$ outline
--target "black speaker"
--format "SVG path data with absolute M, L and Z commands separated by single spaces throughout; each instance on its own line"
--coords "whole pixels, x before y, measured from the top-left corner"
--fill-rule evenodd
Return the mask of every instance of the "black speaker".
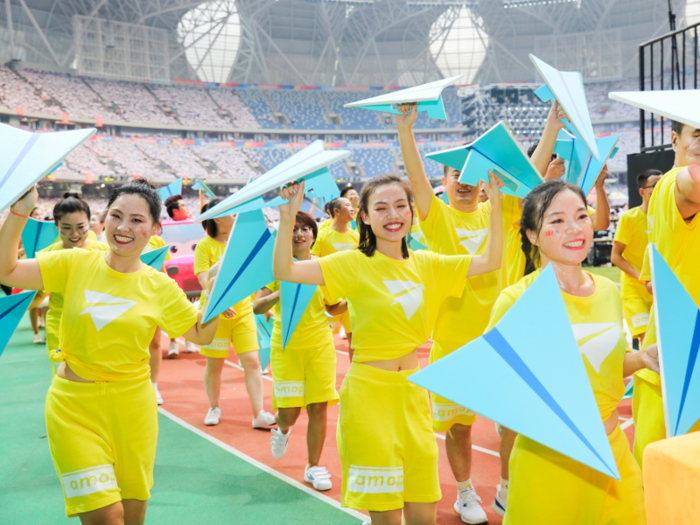
M 627 174 L 629 205 L 629 209 L 641 205 L 642 200 L 639 194 L 636 179 L 638 174 L 648 169 L 657 169 L 664 173 L 670 170 L 673 166 L 675 159 L 675 154 L 672 149 L 643 153 L 627 155 Z

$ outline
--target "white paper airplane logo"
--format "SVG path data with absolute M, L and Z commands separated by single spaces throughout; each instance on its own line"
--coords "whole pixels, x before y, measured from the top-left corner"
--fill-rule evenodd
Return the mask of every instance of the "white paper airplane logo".
M 132 307 L 137 304 L 136 301 L 116 297 L 109 294 L 85 290 L 85 296 L 86 302 L 90 304 L 79 314 L 81 315 L 89 313 L 98 332 L 107 325 L 122 315 Z
M 333 243 L 333 247 L 338 251 L 344 251 L 350 249 L 355 245 L 351 243 Z
M 579 346 L 580 353 L 586 357 L 597 373 L 600 373 L 600 368 L 602 363 L 616 347 L 620 338 L 620 328 L 618 323 L 585 323 L 572 325 L 574 335 Z
M 409 281 L 393 280 L 386 280 L 382 282 L 392 294 L 397 296 L 391 305 L 400 304 L 403 309 L 407 319 L 411 319 L 422 303 L 424 286 L 422 284 Z
M 488 229 L 473 230 L 469 230 L 462 228 L 456 228 L 455 230 L 457 235 L 460 240 L 460 244 L 468 251 L 470 255 L 474 255 L 477 253 L 484 241 L 488 232 Z

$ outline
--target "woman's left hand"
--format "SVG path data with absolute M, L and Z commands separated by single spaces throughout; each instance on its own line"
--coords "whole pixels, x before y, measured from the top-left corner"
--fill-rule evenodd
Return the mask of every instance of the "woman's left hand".
M 295 182 L 285 186 L 281 191 L 279 195 L 290 203 L 286 204 L 279 205 L 281 215 L 287 216 L 290 220 L 295 221 L 297 212 L 299 211 L 304 196 L 305 180 L 300 183 Z

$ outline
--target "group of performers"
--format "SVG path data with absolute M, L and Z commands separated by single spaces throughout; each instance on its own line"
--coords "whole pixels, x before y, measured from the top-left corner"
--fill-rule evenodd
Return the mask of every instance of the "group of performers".
M 408 180 L 390 174 L 365 181 L 360 193 L 349 187 L 329 205 L 330 218 L 319 227 L 312 216 L 300 210 L 305 183 L 286 185 L 272 263 L 275 280 L 205 324 L 202 318 L 236 219 L 231 216 L 204 220 L 205 237 L 196 245 L 194 271 L 203 289 L 199 311 L 170 277 L 140 262 L 141 253 L 165 244 L 159 237 L 162 201 L 148 181 L 137 180 L 114 189 L 104 217 L 95 218 L 79 195 L 69 194 L 53 208 L 61 240 L 29 260 L 18 257 L 19 237 L 39 197 L 35 188 L 15 203 L 0 230 L 0 283 L 50 294 L 45 333 L 54 375 L 46 401 L 48 440 L 54 464 L 64 489 L 67 516 L 80 516 L 83 523 L 143 524 L 153 479 L 157 432 L 157 378 L 161 356 L 161 328 L 174 341 L 182 335 L 206 357 L 204 384 L 210 406 L 204 424 L 219 424 L 222 368 L 232 345 L 243 368 L 255 427 L 271 427 L 271 454 L 276 459 L 285 456 L 293 427 L 304 409 L 308 413 L 306 482 L 321 491 L 332 488 L 331 475 L 320 462 L 327 431 L 327 407 L 340 403 L 337 437 L 342 469 L 342 505 L 370 512 L 372 524 L 435 524 L 437 502 L 441 499 L 435 431 L 446 432 L 447 457 L 458 488 L 454 508 L 465 524 L 487 523 L 487 517 L 471 479 L 473 412 L 408 381 L 419 368 L 417 349 L 432 338 L 431 363 L 455 351 L 493 327 L 549 264 L 553 267 L 573 327 L 603 322 L 616 327 L 617 338 L 600 341 L 602 361 L 594 364 L 581 355 L 621 477 L 615 480 L 508 429 L 501 427 L 501 477 L 491 506 L 508 524 L 549 523 L 573 524 L 604 523 L 645 524 L 641 468 L 644 446 L 665 437 L 646 243 L 652 241 L 696 301 L 700 304 L 700 166 L 700 130 L 677 123 L 672 130 L 676 164 L 669 173 L 646 171 L 638 179 L 643 204 L 621 216 L 611 260 L 622 270 L 622 294 L 610 280 L 582 269 L 596 229 L 606 229 L 610 221 L 603 172 L 596 184 L 598 209 L 592 210 L 580 188 L 559 180 L 563 170 L 552 154 L 562 115 L 555 102 L 531 159 L 545 180 L 523 200 L 501 194 L 503 183 L 495 173 L 477 186 L 459 183 L 460 171 L 445 166 L 443 182 L 448 203 L 435 196 L 411 130 L 418 114 L 414 104 L 402 104 L 396 122 Z M 318 286 L 290 341 L 282 348 L 280 293 L 281 281 Z M 254 315 L 272 311 L 275 319 L 271 342 L 271 368 L 274 381 L 272 415 L 263 408 L 263 386 Z M 635 456 L 619 424 L 618 408 L 625 389 L 623 378 L 634 375 Z M 351 351 L 351 364 L 338 393 L 332 324 L 343 325 Z M 167 212 L 174 221 L 189 218 L 181 199 L 167 200 Z M 407 239 L 418 227 L 428 250 L 411 251 Z M 626 341 L 623 318 L 643 349 L 634 353 Z M 90 231 L 91 223 L 103 228 L 102 242 Z M 480 370 L 463 370 L 465 383 Z M 204 212 L 221 201 L 215 199 L 201 207 Z

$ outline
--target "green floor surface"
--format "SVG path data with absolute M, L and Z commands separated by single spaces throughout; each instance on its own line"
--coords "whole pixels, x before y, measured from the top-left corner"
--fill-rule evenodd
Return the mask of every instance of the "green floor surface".
M 147 524 L 284 524 L 359 524 L 359 520 L 253 466 L 161 415 L 159 440 L 155 470 L 155 483 L 147 515 Z M 0 359 L 0 525 L 37 524 L 48 525 L 65 523 L 63 492 L 50 458 L 44 421 L 44 399 L 51 378 L 44 346 L 31 344 L 32 332 L 25 318 Z

